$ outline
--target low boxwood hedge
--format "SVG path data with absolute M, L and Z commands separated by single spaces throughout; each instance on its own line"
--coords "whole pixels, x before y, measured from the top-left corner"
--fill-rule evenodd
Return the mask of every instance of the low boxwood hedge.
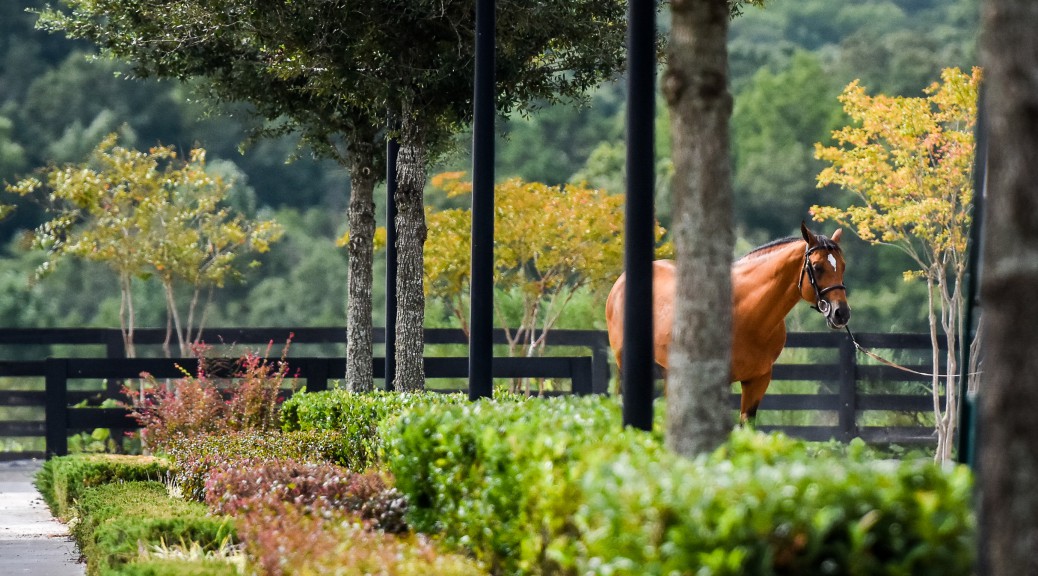
M 106 571 L 105 576 L 240 576 L 241 573 L 234 564 L 218 560 L 210 560 L 154 559 L 124 564 Z
M 235 535 L 234 526 L 230 518 L 210 515 L 206 505 L 168 497 L 165 485 L 157 482 L 122 482 L 102 485 L 83 490 L 73 509 L 74 519 L 70 524 L 72 533 L 87 561 L 88 573 L 92 575 L 103 574 L 119 569 L 139 558 L 142 550 L 147 550 L 151 547 L 190 544 L 204 551 L 215 551 L 233 542 Z
M 106 454 L 77 454 L 68 456 L 56 457 L 46 461 L 34 480 L 35 485 L 54 514 L 61 518 L 67 518 L 70 506 L 77 500 L 83 490 L 108 483 L 123 481 L 162 480 L 166 478 L 171 464 L 165 459 L 146 456 L 137 456 Z

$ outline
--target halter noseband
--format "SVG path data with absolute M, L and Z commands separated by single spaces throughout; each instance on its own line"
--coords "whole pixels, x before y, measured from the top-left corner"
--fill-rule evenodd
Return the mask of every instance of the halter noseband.
M 805 272 L 809 280 L 810 285 L 814 289 L 816 296 L 816 304 L 811 307 L 828 317 L 831 310 L 831 304 L 827 301 L 823 299 L 824 295 L 834 290 L 844 290 L 846 293 L 846 288 L 844 284 L 836 284 L 823 288 L 819 288 L 816 277 L 809 258 L 814 251 L 832 249 L 820 244 L 812 247 L 809 244 L 805 251 L 804 265 L 800 276 L 798 280 L 798 290 L 802 292 L 802 284 Z

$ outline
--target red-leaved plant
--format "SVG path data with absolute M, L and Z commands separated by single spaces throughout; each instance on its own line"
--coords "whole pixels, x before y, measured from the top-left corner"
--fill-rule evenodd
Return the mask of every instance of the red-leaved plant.
M 393 533 L 406 532 L 406 499 L 377 472 L 355 473 L 330 463 L 309 463 L 291 459 L 267 459 L 247 458 L 227 463 L 211 471 L 206 484 L 205 501 L 215 513 L 241 516 L 265 508 L 278 507 L 275 503 L 288 503 L 311 515 L 326 516 L 332 512 L 348 513 L 372 528 Z
M 282 398 L 280 394 L 289 376 L 289 366 L 286 359 L 291 342 L 291 334 L 278 360 L 267 360 L 274 342 L 268 344 L 265 357 L 249 351 L 230 364 L 230 369 L 221 369 L 224 363 L 207 358 L 211 348 L 203 343 L 191 348 L 198 361 L 197 375 L 192 375 L 178 365 L 184 376 L 175 380 L 160 381 L 148 373 L 142 373 L 138 389 L 125 385 L 123 392 L 130 402 L 131 415 L 141 427 L 140 433 L 143 447 L 148 452 L 166 451 L 176 440 L 197 435 L 249 430 L 272 430 L 278 428 L 278 409 Z

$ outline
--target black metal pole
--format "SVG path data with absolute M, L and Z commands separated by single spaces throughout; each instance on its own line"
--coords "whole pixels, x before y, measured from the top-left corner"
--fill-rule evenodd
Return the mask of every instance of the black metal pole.
M 493 255 L 494 233 L 494 169 L 495 153 L 494 130 L 495 98 L 495 0 L 478 0 L 476 4 L 476 27 L 473 134 L 473 185 L 472 208 L 469 359 L 469 399 L 492 398 L 493 326 Z
M 628 7 L 628 79 L 627 124 L 625 253 L 626 289 L 624 313 L 623 358 L 623 425 L 651 431 L 653 418 L 652 408 L 654 379 L 652 304 L 652 264 L 654 253 L 654 220 L 655 157 L 654 148 L 655 95 L 655 2 L 651 0 L 630 0 Z
M 397 251 L 397 233 L 396 226 L 397 208 L 395 200 L 395 194 L 397 187 L 397 159 L 399 148 L 399 142 L 394 138 L 390 137 L 387 142 L 387 170 L 386 174 L 387 192 L 386 222 L 387 234 L 386 306 L 385 333 L 385 388 L 388 392 L 394 389 L 393 383 L 395 378 L 395 341 L 397 317 L 397 300 L 396 295 L 398 258 Z

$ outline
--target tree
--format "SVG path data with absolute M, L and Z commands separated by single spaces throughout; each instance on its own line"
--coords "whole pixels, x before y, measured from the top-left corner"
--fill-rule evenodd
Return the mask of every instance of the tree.
M 1038 493 L 1033 489 L 1038 478 L 1038 423 L 1033 412 L 1038 403 L 1038 386 L 1034 386 L 1034 375 L 1038 373 L 1038 323 L 1038 301 L 1032 296 L 1038 288 L 1038 268 L 1034 265 L 1038 242 L 1034 185 L 1038 178 L 1038 119 L 1034 112 L 1038 107 L 1038 39 L 1033 32 L 1038 25 L 1038 11 L 1031 0 L 990 0 L 984 4 L 981 47 L 985 76 L 984 110 L 989 128 L 988 184 L 984 207 L 983 264 L 979 286 L 985 326 L 983 387 L 979 392 L 980 417 L 978 455 L 979 491 L 980 557 L 987 565 L 978 566 L 977 573 L 998 576 L 1038 572 L 1038 558 L 1034 554 L 1034 542 L 1038 540 Z
M 670 112 L 670 129 L 674 172 L 672 182 L 673 211 L 671 229 L 675 244 L 678 285 L 670 359 L 666 433 L 666 444 L 677 453 L 690 456 L 714 449 L 724 441 L 731 426 L 727 398 L 730 385 L 731 325 L 732 297 L 730 271 L 734 239 L 729 144 L 729 123 L 733 103 L 728 88 L 727 34 L 729 17 L 737 13 L 741 2 L 722 0 L 679 0 L 671 3 L 672 26 L 662 87 Z
M 423 203 L 426 163 L 447 147 L 455 130 L 469 121 L 474 38 L 470 2 L 370 2 L 347 6 L 336 3 L 288 2 L 273 7 L 258 0 L 140 2 L 66 0 L 73 10 L 69 13 L 48 12 L 43 24 L 95 42 L 115 56 L 132 59 L 137 72 L 166 77 L 203 79 L 214 98 L 224 101 L 249 101 L 268 119 L 288 119 L 287 128 L 302 130 L 310 143 L 347 160 L 353 181 L 350 212 L 359 218 L 351 221 L 351 298 L 355 263 L 359 272 L 370 274 L 366 261 L 374 227 L 368 181 L 376 180 L 374 145 L 389 109 L 399 120 L 400 150 L 397 193 L 399 245 L 397 352 L 397 389 L 412 390 L 424 388 L 422 364 L 424 305 L 421 276 L 425 230 Z M 499 20 L 512 23 L 498 31 L 498 109 L 503 112 L 547 99 L 576 98 L 619 68 L 623 61 L 623 3 L 616 0 L 576 0 L 566 3 L 506 4 L 500 7 Z M 370 296 L 370 279 L 362 278 L 355 298 Z M 371 355 L 350 364 L 350 372 L 363 370 Z M 349 330 L 371 326 L 361 318 L 354 322 L 351 314 Z M 370 378 L 358 378 L 358 387 L 366 386 Z
M 55 216 L 35 230 L 34 245 L 49 252 L 39 273 L 46 273 L 64 257 L 74 257 L 102 263 L 116 272 L 121 293 L 120 324 L 128 357 L 135 357 L 134 334 L 136 319 L 132 287 L 134 279 L 158 276 L 164 289 L 169 330 L 176 331 L 181 354 L 187 355 L 189 342 L 200 333 L 204 320 L 199 322 L 197 331 L 192 333 L 199 292 L 209 286 L 221 286 L 235 271 L 235 260 L 246 250 L 266 251 L 268 244 L 279 236 L 279 228 L 271 221 L 248 222 L 221 205 L 229 185 L 205 173 L 204 150 L 194 149 L 186 162 L 177 162 L 173 147 L 157 147 L 145 153 L 117 146 L 115 133 L 103 139 L 86 163 L 43 169 L 39 178 L 32 176 L 7 187 L 7 191 L 24 196 L 44 191 Z M 186 323 L 180 319 L 174 285 L 183 281 L 193 290 Z
M 145 228 L 146 262 L 163 286 L 167 313 L 167 335 L 165 347 L 169 355 L 170 337 L 175 335 L 181 357 L 191 356 L 191 346 L 198 344 L 206 319 L 214 288 L 222 288 L 228 280 L 241 278 L 241 272 L 234 266 L 244 251 L 268 252 L 270 243 L 281 237 L 281 227 L 272 220 L 249 221 L 226 205 L 230 183 L 206 173 L 205 150 L 195 149 L 190 152 L 189 161 L 172 177 L 166 174 L 169 185 L 160 189 L 158 202 L 141 205 L 139 209 L 148 208 L 140 219 Z M 181 311 L 183 304 L 178 302 L 177 286 L 185 286 L 190 291 L 184 315 Z M 205 301 L 199 309 L 199 299 L 203 292 L 207 292 Z
M 373 191 L 383 172 L 379 144 L 386 114 L 377 97 L 367 92 L 358 98 L 357 87 L 370 88 L 366 65 L 335 67 L 321 75 L 306 69 L 299 56 L 326 45 L 327 34 L 319 34 L 316 25 L 327 21 L 319 12 L 328 7 L 304 3 L 289 4 L 276 11 L 237 1 L 201 2 L 186 1 L 149 5 L 68 0 L 69 12 L 47 11 L 41 15 L 41 25 L 73 37 L 91 40 L 112 56 L 130 60 L 137 75 L 199 81 L 210 102 L 247 102 L 264 118 L 279 124 L 261 126 L 250 137 L 276 136 L 295 129 L 318 154 L 333 158 L 349 170 L 351 180 L 349 218 L 351 231 L 347 309 L 347 387 L 359 391 L 372 389 L 371 298 L 374 220 Z M 353 20 L 337 30 L 340 39 L 364 38 L 363 23 Z M 359 40 L 339 47 L 356 58 L 367 45 Z
M 926 280 L 934 373 L 931 382 L 938 437 L 937 460 L 944 461 L 950 458 L 956 429 L 959 397 L 956 383 L 958 361 L 968 343 L 963 331 L 964 283 L 967 260 L 967 244 L 972 218 L 973 188 L 972 175 L 977 98 L 981 75 L 980 68 L 974 68 L 971 75 L 954 68 L 943 71 L 942 80 L 926 89 L 924 98 L 869 96 L 859 82 L 852 82 L 839 98 L 854 123 L 833 133 L 836 146 L 816 145 L 816 157 L 829 164 L 818 176 L 819 186 L 834 184 L 853 193 L 861 203 L 844 208 L 815 206 L 811 209 L 817 221 L 834 220 L 852 229 L 866 242 L 893 246 L 906 253 L 919 268 L 906 274 L 907 278 L 919 277 Z M 947 337 L 946 374 L 942 388 L 940 369 L 939 330 Z
M 500 299 L 495 298 L 495 313 L 507 336 L 511 355 L 533 356 L 541 353 L 547 336 L 574 297 L 584 291 L 603 293 L 623 271 L 623 197 L 583 185 L 550 186 L 540 183 L 511 179 L 495 186 L 495 286 L 500 293 L 518 297 L 521 311 L 517 319 L 506 315 Z M 469 297 L 471 212 L 466 209 L 449 209 L 436 211 L 429 209 L 427 218 L 431 232 L 426 248 L 425 275 L 429 296 L 444 300 L 465 331 Z M 463 172 L 438 174 L 431 183 L 453 197 L 471 193 L 471 183 L 462 181 Z M 670 244 L 661 244 L 658 257 L 670 256 Z M 657 227 L 657 239 L 662 242 L 665 229 Z

